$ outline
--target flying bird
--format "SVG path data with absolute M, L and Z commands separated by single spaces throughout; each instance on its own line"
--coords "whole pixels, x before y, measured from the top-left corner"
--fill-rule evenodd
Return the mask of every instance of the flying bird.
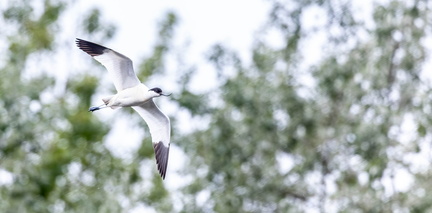
M 109 107 L 113 109 L 121 107 L 132 107 L 145 121 L 149 128 L 155 153 L 156 162 L 159 173 L 163 179 L 165 179 L 169 154 L 170 140 L 170 120 L 165 114 L 161 112 L 154 102 L 153 98 L 169 95 L 163 93 L 161 89 L 157 87 L 150 89 L 139 81 L 133 69 L 132 61 L 127 57 L 109 48 L 87 41 L 77 38 L 76 43 L 78 47 L 103 65 L 108 71 L 114 83 L 117 92 L 118 93 L 102 99 L 104 104 L 94 107 L 90 107 L 89 111 L 94 111 Z

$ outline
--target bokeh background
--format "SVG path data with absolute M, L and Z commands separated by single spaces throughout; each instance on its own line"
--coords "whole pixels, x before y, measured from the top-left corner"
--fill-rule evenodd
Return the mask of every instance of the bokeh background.
M 0 8 L 0 213 L 55 212 L 353 212 L 432 212 L 431 154 L 432 72 L 430 53 L 432 49 L 432 2 L 420 0 L 327 0 L 288 0 L 194 1 L 190 0 L 166 1 L 2 0 Z M 149 133 L 145 122 L 132 109 L 104 110 L 89 114 L 88 107 L 100 104 L 100 99 L 115 92 L 105 69 L 75 46 L 76 37 L 102 44 L 126 55 L 133 60 L 137 75 L 149 87 L 159 87 L 173 96 L 159 98 L 155 101 L 172 120 L 172 142 L 167 177 L 164 181 L 158 175 Z

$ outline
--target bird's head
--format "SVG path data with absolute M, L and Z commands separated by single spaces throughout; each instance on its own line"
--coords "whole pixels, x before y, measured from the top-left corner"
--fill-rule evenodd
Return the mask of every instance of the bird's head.
M 154 97 L 166 96 L 170 96 L 172 94 L 163 94 L 161 89 L 157 87 L 150 89 L 149 92 L 153 93 Z

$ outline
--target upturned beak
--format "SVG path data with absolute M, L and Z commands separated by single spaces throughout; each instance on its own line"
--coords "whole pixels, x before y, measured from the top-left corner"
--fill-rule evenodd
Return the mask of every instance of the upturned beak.
M 171 96 L 172 93 L 168 94 L 158 93 L 162 96 Z M 153 89 L 149 89 L 151 90 L 147 90 L 150 91 L 155 91 Z

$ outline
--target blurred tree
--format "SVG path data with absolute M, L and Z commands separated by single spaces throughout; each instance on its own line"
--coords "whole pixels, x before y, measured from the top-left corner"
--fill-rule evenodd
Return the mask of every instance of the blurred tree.
M 431 87 L 422 70 L 427 55 L 425 47 L 431 32 L 430 4 L 425 1 L 405 1 L 375 2 L 371 20 L 360 20 L 354 4 L 348 1 L 334 0 L 329 1 L 271 0 L 272 7 L 269 22 L 257 40 L 252 53 L 251 64 L 245 64 L 235 51 L 222 44 L 215 45 L 208 54 L 209 61 L 217 69 L 220 87 L 208 93 L 198 94 L 188 90 L 195 69 L 188 69 L 179 79 L 181 91 L 174 95 L 179 106 L 202 121 L 201 130 L 181 136 L 174 133 L 173 138 L 189 157 L 184 177 L 192 177 L 192 182 L 182 189 L 183 212 L 304 212 L 312 210 L 323 212 L 421 212 L 431 211 L 430 180 L 430 120 L 427 115 L 432 109 L 428 101 Z M 97 74 L 81 74 L 72 76 L 64 91 L 57 95 L 55 79 L 46 74 L 44 66 L 34 66 L 35 59 L 68 49 L 58 43 L 57 37 L 62 28 L 61 18 L 72 4 L 68 1 L 53 0 L 41 1 L 8 1 L 1 9 L 2 23 L 0 66 L 0 174 L 13 176 L 11 183 L 0 183 L 0 212 L 125 212 L 139 205 L 149 205 L 159 212 L 173 212 L 170 195 L 155 171 L 149 180 L 142 180 L 140 166 L 154 164 L 151 144 L 146 137 L 137 153 L 128 162 L 115 157 L 102 143 L 110 127 L 86 111 L 99 82 Z M 138 74 L 142 79 L 163 72 L 178 18 L 170 12 L 160 24 L 159 36 L 152 54 L 139 64 Z M 115 26 L 103 22 L 100 11 L 94 8 L 82 18 L 79 32 L 103 40 L 111 38 L 115 32 Z M 321 60 L 313 66 L 304 66 L 308 51 L 303 48 L 316 35 L 326 39 Z M 315 27 L 307 27 L 304 23 L 306 13 L 316 10 L 324 15 Z M 274 33 L 282 39 L 282 47 L 277 47 L 265 36 Z M 145 127 L 144 121 L 136 116 L 132 120 Z
M 60 0 L 34 1 L 25 1 L 10 1 L 1 8 L 1 18 L 2 31 L 0 35 L 2 54 L 0 58 L 0 168 L 2 179 L 6 176 L 12 177 L 11 183 L 0 183 L 0 212 L 125 212 L 137 206 L 150 203 L 158 211 L 170 212 L 172 208 L 165 189 L 156 173 L 154 181 L 144 185 L 153 189 L 142 190 L 143 181 L 140 174 L 140 162 L 145 158 L 153 157 L 137 153 L 132 162 L 127 162 L 114 156 L 103 144 L 104 139 L 111 127 L 102 122 L 95 116 L 86 111 L 99 83 L 98 73 L 72 75 L 63 92 L 59 91 L 55 78 L 47 74 L 48 69 L 55 69 L 45 65 L 37 59 L 50 57 L 55 53 L 71 51 L 69 47 L 75 38 L 67 37 L 67 47 L 62 45 L 60 35 L 63 29 L 62 18 L 68 9 L 73 7 L 73 2 Z M 114 35 L 115 27 L 111 24 L 103 22 L 102 15 L 98 9 L 91 9 L 86 15 L 74 18 L 83 23 L 76 30 L 77 34 L 97 37 L 99 41 L 109 39 Z M 168 20 L 166 25 L 174 25 Z
M 427 129 L 431 124 L 430 113 L 432 108 L 428 99 L 431 88 L 429 80 L 424 78 L 424 63 L 426 59 L 426 41 L 430 41 L 431 23 L 430 10 L 432 5 L 423 1 L 375 1 L 371 20 L 360 19 L 354 5 L 349 1 L 324 1 L 274 0 L 269 24 L 253 50 L 252 64 L 245 65 L 234 51 L 223 45 L 215 45 L 210 51 L 209 60 L 219 72 L 220 88 L 202 96 L 219 100 L 213 104 L 199 99 L 200 95 L 195 93 L 196 102 L 201 104 L 180 104 L 197 117 L 209 118 L 208 128 L 196 131 L 177 140 L 190 158 L 187 174 L 193 176 L 193 181 L 183 189 L 184 212 L 301 212 L 313 210 L 323 212 L 423 212 L 432 210 L 429 191 L 430 187 L 430 144 L 431 132 Z M 320 63 L 305 68 L 303 60 L 309 51 L 302 49 L 317 34 L 326 39 Z M 325 15 L 319 18 L 326 23 L 310 27 L 303 26 L 306 12 L 317 11 Z M 276 32 L 283 40 L 282 48 L 276 48 L 264 35 L 269 32 Z M 184 91 L 179 100 L 190 98 L 190 92 Z M 415 158 L 425 161 L 419 164 Z

